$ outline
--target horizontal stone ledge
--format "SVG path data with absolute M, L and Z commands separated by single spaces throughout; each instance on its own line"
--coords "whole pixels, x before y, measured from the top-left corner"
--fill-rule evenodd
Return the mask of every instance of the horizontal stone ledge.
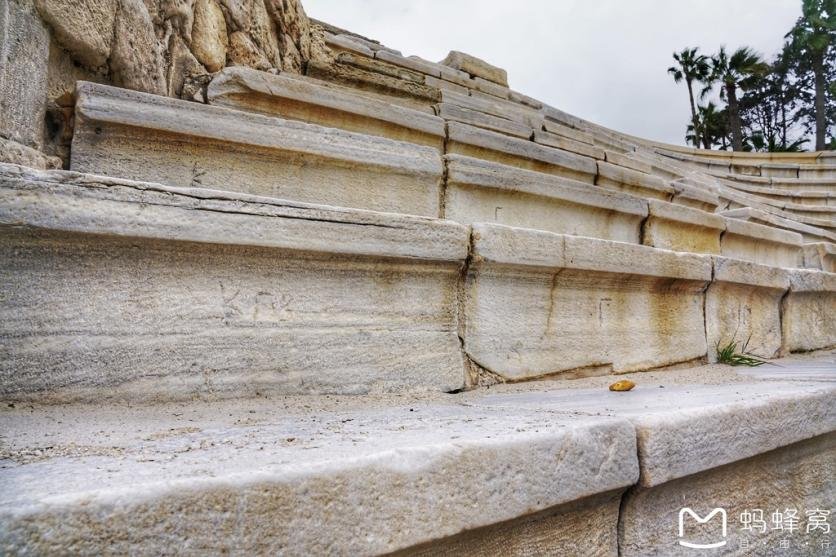
M 688 385 L 659 387 L 653 380 L 642 382 L 628 394 L 586 389 L 487 396 L 484 401 L 503 409 L 548 408 L 556 412 L 587 415 L 603 415 L 629 419 L 636 428 L 640 469 L 640 485 L 647 487 L 658 486 L 674 479 L 682 478 L 831 432 L 836 428 L 836 387 L 826 382 L 792 382 L 770 381 L 721 385 Z
M 492 96 L 472 92 L 466 95 L 447 90 L 443 90 L 441 94 L 443 103 L 453 104 L 467 109 L 485 113 L 500 118 L 511 120 L 538 130 L 542 126 L 543 116 L 538 112 L 525 106 Z
M 713 280 L 706 292 L 705 315 L 709 362 L 718 360 L 718 351 L 732 343 L 736 344 L 736 351 L 762 358 L 774 358 L 780 355 L 782 344 L 781 321 L 781 302 L 790 286 L 789 271 L 781 268 L 766 266 L 744 261 L 719 257 L 713 257 L 714 273 Z
M 678 180 L 671 184 L 675 191 L 673 202 L 682 205 L 705 211 L 711 213 L 715 212 L 720 203 L 719 196 L 715 193 Z
M 302 251 L 461 262 L 467 257 L 469 232 L 466 227 L 449 221 L 293 202 L 251 195 L 197 188 L 180 188 L 66 171 L 38 171 L 13 165 L 0 164 L 0 222 L 7 226 L 21 226 L 39 229 L 166 240 L 269 247 Z
M 124 409 L 120 412 L 64 409 L 75 416 L 71 435 L 64 429 L 38 460 L 25 457 L 37 448 L 25 425 L 37 422 L 52 430 L 49 413 L 2 417 L 4 434 L 16 438 L 7 450 L 15 458 L 0 471 L 0 482 L 9 488 L 0 492 L 0 528 L 4 533 L 4 548 L 11 552 L 54 553 L 70 546 L 83 553 L 129 553 L 141 544 L 144 551 L 166 554 L 174 544 L 198 550 L 295 555 L 327 554 L 374 555 L 386 553 L 517 518 L 598 494 L 622 489 L 635 482 L 638 476 L 635 428 L 625 419 L 592 416 L 574 417 L 536 409 L 514 409 L 419 402 L 408 407 L 288 413 L 282 405 L 255 400 L 214 407 L 192 403 L 172 408 Z M 91 448 L 86 454 L 77 449 L 78 445 Z
M 725 229 L 725 224 L 723 218 L 707 212 L 677 204 L 652 199 L 648 200 L 649 218 L 644 222 L 642 238 L 644 244 L 658 248 L 683 252 L 711 254 L 719 254 L 721 234 Z
M 363 55 L 370 58 L 374 57 L 374 51 L 362 42 L 347 34 L 334 35 L 326 32 L 324 35 L 325 44 L 340 51 L 341 50 L 348 51 Z
M 594 159 L 548 147 L 529 141 L 504 135 L 457 122 L 448 122 L 448 153 L 487 159 L 496 162 L 559 175 L 591 183 L 594 179 L 596 168 Z
M 651 165 L 647 163 L 624 154 L 605 150 L 605 161 L 612 164 L 647 174 L 651 174 L 653 170 Z
M 399 66 L 418 72 L 437 78 L 441 78 L 441 70 L 439 65 L 416 56 L 411 56 L 407 57 L 384 50 L 379 50 L 375 52 L 375 58 Z
M 498 132 L 522 138 L 527 140 L 531 137 L 533 130 L 530 126 L 482 112 L 469 109 L 455 104 L 447 103 L 441 103 L 435 106 L 437 113 L 443 120 L 455 121 Z
M 597 161 L 597 176 L 595 181 L 596 185 L 630 193 L 635 195 L 668 201 L 672 198 L 676 191 L 670 182 L 656 176 L 644 173 L 602 161 Z
M 446 155 L 448 172 L 445 193 L 445 217 L 463 223 L 488 222 L 568 234 L 639 243 L 641 223 L 648 213 L 646 201 L 628 195 L 609 191 L 566 178 L 458 155 Z
M 586 132 L 549 120 L 543 120 L 543 130 L 553 134 L 559 135 L 576 141 L 593 145 L 594 141 L 592 135 Z
M 541 144 L 585 156 L 597 159 L 603 159 L 605 155 L 603 149 L 559 135 L 544 131 L 534 131 L 534 141 Z
M 703 290 L 711 278 L 711 262 L 708 256 L 679 253 L 637 245 L 485 224 L 473 225 L 472 261 L 466 280 L 464 343 L 466 353 L 480 366 L 509 380 L 524 380 L 568 371 L 587 375 L 648 369 L 701 358 L 706 354 L 703 314 Z
M 440 149 L 445 135 L 443 120 L 431 114 L 399 106 L 353 92 L 349 89 L 308 78 L 286 74 L 275 75 L 243 67 L 229 67 L 214 76 L 207 89 L 207 97 L 210 104 L 285 118 L 372 135 L 378 135 L 392 139 L 430 145 Z
M 830 272 L 794 269 L 790 274 L 790 290 L 783 302 L 782 326 L 783 350 L 787 352 L 801 352 L 836 347 L 836 274 Z
M 0 276 L 13 285 L 0 306 L 0 351 L 7 356 L 0 363 L 0 400 L 83 401 L 112 399 L 156 401 L 298 393 L 356 393 L 463 389 L 465 385 L 465 366 L 457 333 L 455 298 L 468 247 L 468 228 L 450 222 L 309 205 L 201 189 L 170 188 L 57 171 L 43 172 L 4 169 L 0 177 Z
M 438 187 L 443 173 L 439 150 L 425 146 L 219 107 L 182 101 L 89 83 L 79 83 L 77 92 L 76 119 L 70 168 L 74 170 L 180 186 L 205 187 L 315 203 L 430 216 L 438 215 Z
M 833 273 L 836 272 L 836 244 L 829 242 L 819 242 L 815 243 L 804 244 L 803 248 L 804 252 L 804 267 L 814 269 L 818 269 Z
M 473 227 L 473 240 L 472 255 L 478 263 L 496 263 L 526 267 L 552 267 L 620 274 L 631 274 L 655 277 L 699 281 L 711 281 L 711 258 L 703 255 L 676 252 L 627 243 L 482 223 L 475 223 Z
M 720 214 L 727 217 L 739 220 L 752 222 L 765 225 L 769 227 L 775 227 L 800 234 L 804 242 L 810 242 L 825 241 L 836 242 L 836 233 L 820 228 L 802 223 L 795 220 L 785 218 L 763 211 L 749 207 L 734 209 L 721 212 Z
M 445 59 L 440 64 L 466 73 L 473 77 L 478 77 L 502 86 L 508 87 L 507 73 L 506 70 L 499 68 L 471 55 L 457 51 L 450 51 Z

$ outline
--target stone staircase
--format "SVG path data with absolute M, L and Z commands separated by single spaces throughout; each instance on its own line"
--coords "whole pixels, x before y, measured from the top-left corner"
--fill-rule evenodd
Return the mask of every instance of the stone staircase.
M 0 163 L 0 214 L 3 290 L 0 306 L 0 551 L 9 554 L 74 553 L 438 554 L 675 555 L 689 551 L 677 543 L 676 515 L 684 505 L 704 513 L 720 505 L 733 517 L 748 508 L 830 508 L 836 489 L 836 254 L 836 167 L 827 153 L 775 155 L 705 152 L 653 143 L 586 122 L 508 88 L 505 71 L 460 52 L 434 64 L 328 26 L 324 38 L 333 58 L 309 61 L 304 75 L 231 66 L 216 73 L 189 101 L 83 81 L 76 84 L 68 170 Z M 743 372 L 716 364 L 717 346 L 734 341 L 772 364 Z M 623 376 L 639 384 L 631 393 L 609 392 L 605 386 Z M 812 536 L 800 554 L 828 555 L 822 538 Z M 733 530 L 726 549 L 734 554 L 747 534 Z M 780 539 L 772 532 L 752 541 L 766 548 Z

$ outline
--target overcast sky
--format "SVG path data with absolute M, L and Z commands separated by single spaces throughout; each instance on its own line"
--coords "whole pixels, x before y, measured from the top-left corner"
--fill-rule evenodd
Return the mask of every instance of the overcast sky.
M 301 0 L 308 15 L 374 39 L 410 55 L 414 54 L 436 62 L 444 58 L 449 50 L 459 50 L 473 54 L 507 70 L 511 87 L 573 114 L 623 132 L 672 143 L 684 144 L 684 131 L 690 117 L 685 84 L 675 84 L 665 70 L 672 64 L 671 53 L 686 46 L 697 46 L 711 54 L 724 43 L 730 49 L 747 44 L 771 59 L 780 49 L 784 36 L 800 14 L 800 0 L 515 0 Z

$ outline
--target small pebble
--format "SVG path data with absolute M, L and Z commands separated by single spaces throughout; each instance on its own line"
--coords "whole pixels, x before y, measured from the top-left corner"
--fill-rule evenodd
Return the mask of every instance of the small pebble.
M 635 387 L 635 383 L 631 381 L 627 380 L 622 380 L 614 383 L 609 386 L 609 391 L 629 391 Z

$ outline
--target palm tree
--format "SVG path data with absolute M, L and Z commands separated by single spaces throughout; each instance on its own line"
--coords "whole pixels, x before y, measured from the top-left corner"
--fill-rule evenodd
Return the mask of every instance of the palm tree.
M 825 150 L 825 139 L 827 127 L 826 114 L 826 99 L 827 90 L 826 62 L 836 48 L 836 0 L 802 0 L 802 16 L 787 36 L 791 38 L 791 47 L 813 72 L 815 96 L 814 102 L 816 150 Z
M 757 52 L 747 47 L 740 47 L 729 56 L 723 46 L 718 53 L 711 58 L 711 72 L 710 81 L 721 81 L 720 97 L 728 103 L 729 125 L 732 137 L 732 146 L 735 151 L 743 150 L 743 137 L 737 93 L 737 89 L 746 90 L 752 87 L 762 75 L 768 71 L 768 66 Z
M 692 124 L 694 132 L 693 139 L 695 147 L 700 147 L 700 129 L 693 91 L 693 82 L 705 80 L 709 75 L 710 66 L 708 57 L 699 53 L 699 47 L 687 48 L 678 53 L 673 53 L 673 58 L 677 62 L 677 66 L 672 66 L 668 68 L 667 72 L 672 75 L 675 82 L 680 83 L 684 78 L 688 90 L 692 120 Z
M 699 126 L 702 132 L 701 137 L 703 149 L 711 149 L 716 145 L 725 150 L 727 145 L 726 140 L 728 133 L 728 124 L 727 117 L 724 110 L 718 110 L 716 105 L 712 102 L 708 102 L 705 106 L 698 106 L 698 112 Z M 689 126 L 688 131 L 693 133 L 693 126 Z M 687 139 L 693 139 L 692 135 L 685 138 Z

